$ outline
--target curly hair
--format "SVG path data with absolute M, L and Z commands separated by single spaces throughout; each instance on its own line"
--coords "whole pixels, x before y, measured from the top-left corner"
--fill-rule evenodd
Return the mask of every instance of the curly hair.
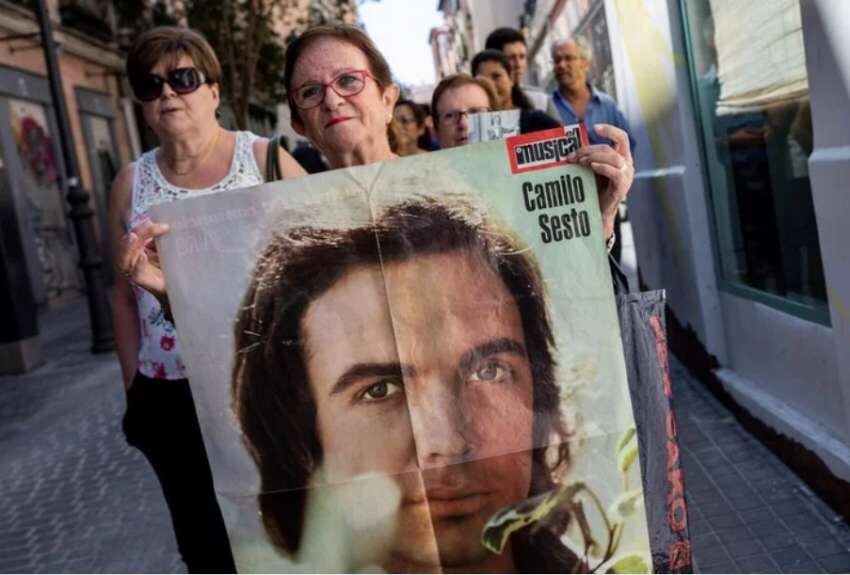
M 555 379 L 555 344 L 540 270 L 529 249 L 514 234 L 495 225 L 463 198 L 420 197 L 386 207 L 370 224 L 346 229 L 301 227 L 274 234 L 261 253 L 241 305 L 235 327 L 235 356 L 231 388 L 233 408 L 243 433 L 243 439 L 258 468 L 261 480 L 259 503 L 266 532 L 277 547 L 294 554 L 299 548 L 305 512 L 306 486 L 323 457 L 316 421 L 316 405 L 306 373 L 302 320 L 310 304 L 332 287 L 347 271 L 356 266 L 386 264 L 426 255 L 466 251 L 481 255 L 483 262 L 501 278 L 519 309 L 533 380 L 533 446 L 530 496 L 550 490 L 569 459 L 567 430 L 560 411 L 560 394 Z

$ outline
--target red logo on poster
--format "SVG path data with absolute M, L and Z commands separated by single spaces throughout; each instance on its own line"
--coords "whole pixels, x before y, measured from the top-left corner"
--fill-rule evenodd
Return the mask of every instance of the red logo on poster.
M 516 174 L 553 167 L 557 165 L 566 164 L 566 157 L 580 147 L 588 144 L 588 138 L 584 124 L 577 124 L 564 127 L 511 137 L 506 140 L 507 149 L 512 173 Z

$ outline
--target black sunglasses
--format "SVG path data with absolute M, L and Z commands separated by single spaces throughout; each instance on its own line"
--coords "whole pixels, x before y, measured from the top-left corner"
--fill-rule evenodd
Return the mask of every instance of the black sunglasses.
M 174 69 L 167 72 L 165 77 L 150 73 L 145 75 L 133 82 L 133 90 L 137 98 L 141 101 L 147 102 L 155 100 L 161 96 L 164 84 L 167 83 L 175 93 L 182 95 L 194 92 L 202 85 L 207 82 L 205 75 L 200 71 L 192 67 Z

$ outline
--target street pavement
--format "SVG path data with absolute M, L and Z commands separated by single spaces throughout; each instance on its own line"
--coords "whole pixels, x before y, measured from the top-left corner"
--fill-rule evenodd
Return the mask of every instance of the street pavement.
M 41 328 L 48 363 L 26 375 L 0 377 L 0 573 L 15 572 L 186 572 L 178 556 L 168 513 L 154 474 L 140 453 L 126 445 L 120 426 L 125 404 L 117 362 L 112 355 L 90 355 L 85 300 L 77 300 L 43 317 Z M 732 415 L 675 359 L 670 360 L 696 571 L 705 573 L 756 572 L 850 572 L 850 528 L 772 454 L 740 426 Z
M 850 527 L 771 452 L 745 430 L 722 404 L 676 360 L 672 358 L 671 365 L 674 393 L 673 401 L 677 420 L 689 515 L 689 523 L 696 571 L 704 573 L 850 573 Z
M 0 572 L 186 572 L 178 556 L 168 512 L 154 473 L 141 454 L 126 444 L 120 425 L 125 403 L 118 364 L 114 354 L 91 356 L 85 301 L 80 299 L 41 318 L 40 327 L 47 363 L 29 374 L 0 378 L 0 568 Z

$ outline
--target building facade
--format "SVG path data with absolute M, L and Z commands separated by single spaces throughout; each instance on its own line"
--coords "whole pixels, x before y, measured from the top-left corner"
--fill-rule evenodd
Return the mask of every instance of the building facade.
M 39 30 L 32 11 L 23 6 L 0 0 L 0 177 L 0 201 L 2 217 L 4 283 L 2 304 L 4 317 L 17 317 L 32 306 L 44 307 L 83 289 L 75 237 L 70 220 L 55 117 Z M 94 211 L 95 226 L 107 269 L 111 269 L 105 233 L 109 186 L 118 168 L 139 152 L 131 101 L 119 81 L 124 61 L 112 37 L 111 4 L 92 1 L 55 1 L 47 2 L 57 43 L 61 48 L 59 62 L 82 185 L 91 195 L 89 205 Z M 38 357 L 34 334 L 16 334 L 10 321 L 0 339 L 0 370 L 24 370 Z
M 449 75 L 460 72 L 468 72 L 471 60 L 475 53 L 474 42 L 474 28 L 468 0 L 439 0 L 438 10 L 444 14 L 444 24 L 432 29 L 430 35 L 430 42 L 434 59 L 435 75 L 437 81 Z
M 0 230 L 2 237 L 0 244 L 0 311 L 5 319 L 0 334 L 0 372 L 25 371 L 39 362 L 37 313 L 69 296 L 78 296 L 84 288 L 74 232 L 71 224 L 55 116 L 36 17 L 26 3 L 0 0 Z M 124 75 L 124 52 L 138 32 L 157 23 L 186 25 L 190 3 L 183 0 L 145 1 L 122 7 L 128 11 L 116 14 L 117 4 L 103 0 L 46 0 L 54 30 L 54 40 L 60 48 L 58 60 L 83 189 L 91 193 L 89 204 L 94 212 L 95 229 L 107 279 L 111 284 L 113 266 L 106 232 L 110 185 L 119 168 L 157 144 L 154 134 L 144 125 L 139 104 L 134 102 Z M 356 0 L 289 0 L 274 3 L 271 26 L 281 41 L 310 24 L 329 21 L 357 22 Z M 283 126 L 289 128 L 287 113 L 249 103 L 249 130 L 268 135 Z M 231 129 L 237 124 L 226 102 L 221 109 L 221 123 Z M 281 122 L 279 116 L 285 114 L 288 121 Z
M 490 0 L 466 0 L 466 7 L 467 17 L 471 24 L 471 31 L 470 42 L 473 54 L 484 49 L 486 39 L 490 32 L 501 27 L 508 27 L 521 29 L 521 18 L 525 11 L 527 0 L 501 0 L 496 4 Z
M 850 4 L 844 0 L 780 0 L 769 2 L 734 0 L 538 0 L 533 12 L 526 14 L 533 46 L 533 67 L 544 82 L 551 77 L 548 47 L 556 40 L 580 33 L 591 40 L 596 54 L 603 53 L 594 79 L 618 100 L 636 133 L 636 180 L 628 200 L 642 286 L 666 289 L 672 329 L 679 334 L 670 344 L 689 350 L 693 365 L 700 364 L 735 402 L 774 432 L 805 448 L 836 477 L 850 481 L 850 257 L 845 232 L 850 214 L 850 37 L 846 33 Z
M 444 24 L 432 29 L 430 39 L 434 60 L 437 79 L 459 72 L 468 72 L 471 60 L 477 52 L 483 50 L 488 34 L 497 28 L 504 27 L 521 28 L 521 20 L 526 8 L 527 0 L 499 0 L 497 8 L 490 0 L 438 0 L 438 10 L 443 14 Z

